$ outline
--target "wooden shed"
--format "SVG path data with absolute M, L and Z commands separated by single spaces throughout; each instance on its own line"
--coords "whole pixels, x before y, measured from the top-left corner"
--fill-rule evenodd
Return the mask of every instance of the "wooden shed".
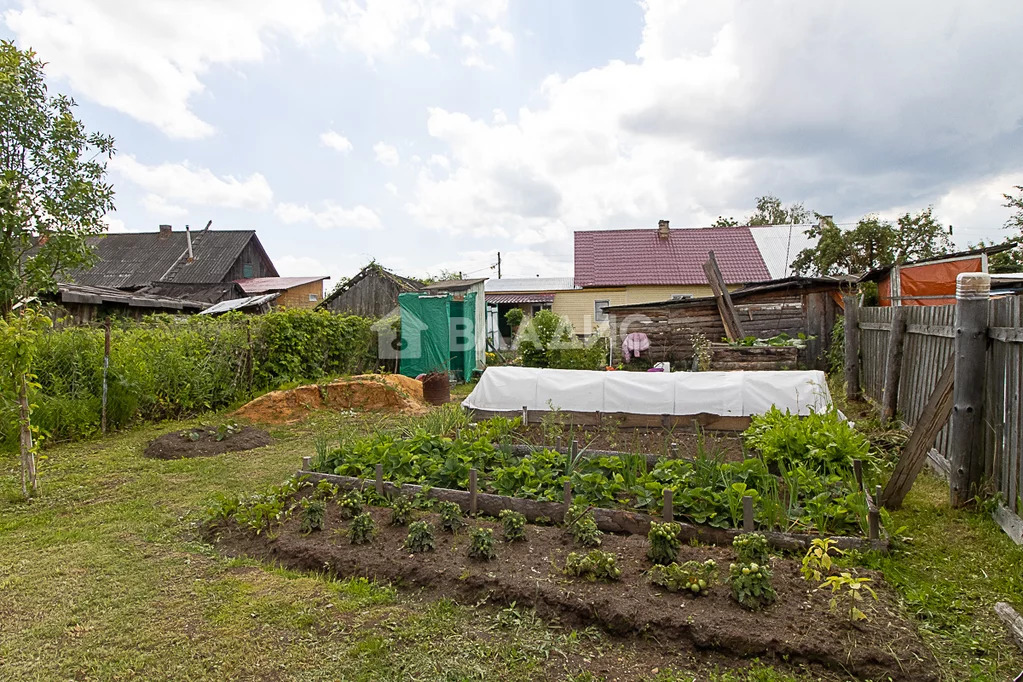
M 795 338 L 801 333 L 811 338 L 799 354 L 799 363 L 807 368 L 827 369 L 826 355 L 837 314 L 841 314 L 841 287 L 846 280 L 838 278 L 791 277 L 783 279 L 751 284 L 730 294 L 746 335 L 765 339 L 784 333 Z M 629 333 L 645 333 L 651 346 L 641 356 L 656 361 L 667 361 L 675 365 L 688 366 L 693 356 L 691 338 L 694 333 L 703 334 L 710 342 L 720 342 L 726 335 L 714 297 L 607 307 L 611 328 L 611 336 L 615 362 L 620 361 L 622 342 Z
M 376 263 L 370 263 L 348 281 L 342 283 L 316 307 L 339 313 L 354 314 L 371 318 L 381 318 L 397 311 L 399 294 L 423 290 L 424 286 L 421 282 L 395 274 Z

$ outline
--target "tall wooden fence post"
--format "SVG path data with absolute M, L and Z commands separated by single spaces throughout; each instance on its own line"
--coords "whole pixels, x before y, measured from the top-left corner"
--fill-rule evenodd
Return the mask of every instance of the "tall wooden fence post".
M 108 376 L 111 348 L 111 320 L 107 318 L 104 325 L 104 355 L 102 369 L 101 417 L 101 433 L 106 435 L 108 428 L 107 408 L 108 400 Z
M 860 399 L 861 395 L 859 373 L 859 342 L 860 338 L 859 321 L 859 307 L 857 295 L 847 295 L 843 297 L 844 303 L 845 358 L 844 369 L 846 388 L 846 398 L 851 401 Z
M 900 305 L 893 308 L 885 371 L 881 417 L 883 423 L 887 423 L 894 419 L 897 412 L 899 387 L 902 368 L 904 341 L 907 327 L 906 318 L 907 312 L 905 307 Z
M 952 507 L 959 507 L 968 503 L 976 494 L 984 476 L 984 462 L 982 448 L 982 413 L 985 385 L 989 291 L 991 277 L 985 273 L 960 273 L 957 278 L 954 351 L 955 373 L 950 441 L 951 486 L 950 496 Z

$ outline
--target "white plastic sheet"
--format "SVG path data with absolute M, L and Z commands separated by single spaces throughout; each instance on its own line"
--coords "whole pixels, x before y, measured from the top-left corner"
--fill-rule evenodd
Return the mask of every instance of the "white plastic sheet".
M 646 373 L 630 372 L 609 372 L 506 367 L 490 367 L 483 374 L 481 380 L 462 404 L 466 408 L 496 411 L 520 410 L 524 406 L 532 410 L 546 410 L 552 407 L 568 411 L 590 412 L 683 415 L 705 413 L 723 416 L 750 416 L 764 413 L 773 406 L 802 415 L 829 408 L 832 402 L 824 373 L 819 371 L 767 371 Z

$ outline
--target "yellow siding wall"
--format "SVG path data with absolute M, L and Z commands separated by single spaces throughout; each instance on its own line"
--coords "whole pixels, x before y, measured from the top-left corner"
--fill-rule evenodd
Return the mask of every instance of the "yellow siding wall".
M 695 297 L 711 296 L 712 292 L 708 285 L 672 286 L 658 285 L 634 285 L 620 288 L 587 288 L 579 290 L 556 292 L 553 307 L 554 312 L 567 318 L 572 324 L 577 334 L 587 335 L 596 331 L 607 329 L 609 323 L 603 322 L 596 326 L 593 320 L 595 300 L 609 300 L 610 305 L 621 305 L 669 300 L 673 294 L 689 294 Z
M 312 309 L 323 299 L 323 280 L 285 290 L 275 301 L 276 307 L 297 308 L 303 308 Z M 316 300 L 310 301 L 309 294 L 316 294 Z

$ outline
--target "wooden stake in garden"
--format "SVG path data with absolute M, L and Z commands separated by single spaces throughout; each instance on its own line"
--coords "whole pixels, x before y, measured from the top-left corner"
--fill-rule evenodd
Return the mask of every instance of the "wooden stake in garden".
M 111 348 L 111 320 L 107 318 L 104 325 L 104 354 L 102 372 L 101 418 L 101 433 L 106 435 L 108 428 L 107 414 L 108 394 L 108 376 Z
M 886 360 L 881 417 L 882 423 L 887 423 L 894 419 L 897 413 L 899 386 L 901 377 L 904 341 L 907 328 L 906 315 L 906 308 L 900 305 L 893 308 L 889 341 Z
M 955 327 L 955 379 L 953 393 L 952 425 L 950 437 L 951 503 L 954 507 L 962 507 L 973 499 L 981 485 L 984 474 L 984 462 L 982 446 L 982 412 L 984 396 L 987 347 L 988 303 L 990 291 L 990 275 L 983 273 L 960 273 L 957 280 Z
M 846 399 L 851 400 L 859 400 L 861 396 L 859 373 L 859 342 L 860 338 L 859 321 L 859 309 L 858 298 L 854 295 L 847 295 L 843 297 L 844 307 L 845 355 L 844 372 L 846 387 Z

